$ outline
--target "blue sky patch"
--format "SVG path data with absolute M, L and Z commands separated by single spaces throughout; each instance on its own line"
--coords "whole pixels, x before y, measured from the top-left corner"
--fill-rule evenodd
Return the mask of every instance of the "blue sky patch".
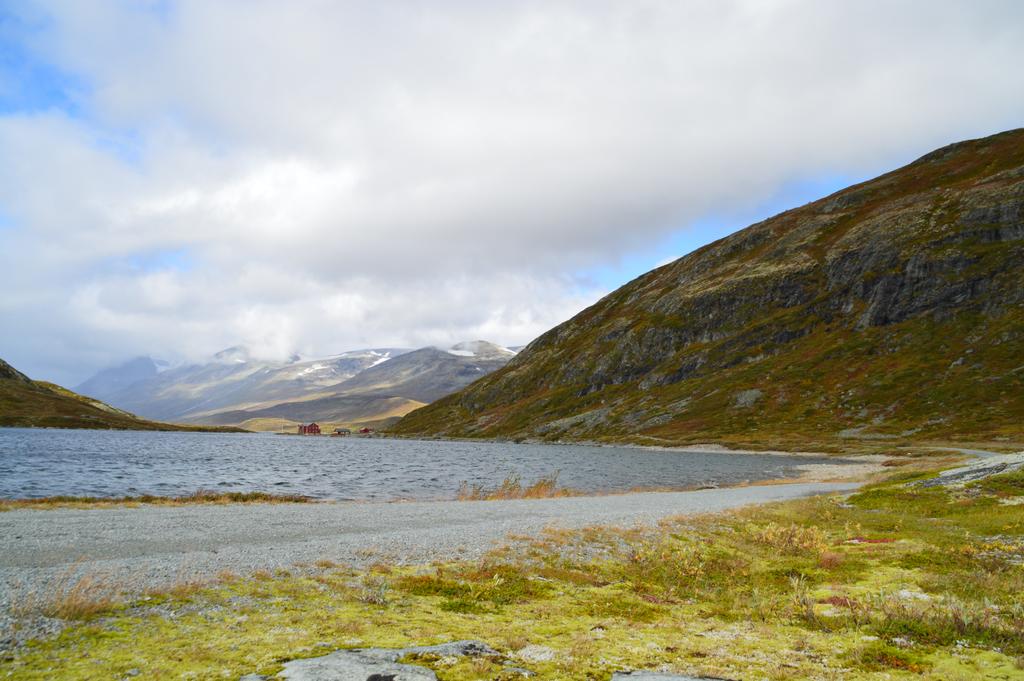
M 183 247 L 175 249 L 165 249 L 131 255 L 123 261 L 133 270 L 147 273 L 172 270 L 179 272 L 190 272 L 197 266 L 197 258 L 190 247 Z
M 594 287 L 610 291 L 657 267 L 762 220 L 821 198 L 868 178 L 839 174 L 824 174 L 815 178 L 806 178 L 786 184 L 771 198 L 748 209 L 711 214 L 682 226 L 650 248 L 625 254 L 614 263 L 584 272 L 577 277 L 585 287 Z
M 32 41 L 49 28 L 49 19 L 30 19 L 25 15 L 0 7 L 0 114 L 25 113 L 58 109 L 74 117 L 82 116 L 81 102 L 88 93 L 89 88 L 84 78 L 61 69 L 41 57 L 32 46 Z

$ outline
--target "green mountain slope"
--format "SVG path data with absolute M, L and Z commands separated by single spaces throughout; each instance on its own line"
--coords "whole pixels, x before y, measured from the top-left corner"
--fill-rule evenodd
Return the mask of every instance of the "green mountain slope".
M 394 429 L 401 434 L 489 437 L 496 436 L 620 440 L 653 443 L 719 442 L 819 446 L 861 440 L 1024 439 L 1024 129 L 944 147 L 903 168 L 754 225 L 638 278 L 534 341 L 506 366 L 463 390 L 407 415 Z
M 0 359 L 0 427 L 41 427 L 140 430 L 212 430 L 208 428 L 175 425 L 144 420 L 94 399 L 80 395 L 54 384 L 32 380 Z

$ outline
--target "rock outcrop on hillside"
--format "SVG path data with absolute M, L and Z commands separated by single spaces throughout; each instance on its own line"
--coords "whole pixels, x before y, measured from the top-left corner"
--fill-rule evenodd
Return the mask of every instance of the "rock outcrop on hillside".
M 640 277 L 534 341 L 505 367 L 463 390 L 406 416 L 395 429 L 400 433 L 617 440 L 672 443 L 700 441 L 797 442 L 944 437 L 1019 438 L 1024 435 L 1024 129 L 947 146 L 893 172 L 751 226 Z

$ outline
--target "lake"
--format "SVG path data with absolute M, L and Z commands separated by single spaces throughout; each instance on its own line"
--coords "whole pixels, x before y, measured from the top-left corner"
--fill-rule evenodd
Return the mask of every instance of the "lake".
M 797 466 L 813 463 L 837 463 L 836 459 L 685 451 L 677 452 L 594 446 L 400 440 L 377 438 L 298 437 L 259 433 L 248 434 L 0 428 L 0 498 L 23 498 L 70 495 L 103 497 L 147 494 L 173 496 L 189 494 L 199 489 L 300 494 L 330 500 L 425 500 L 454 498 L 461 482 L 496 487 L 508 474 L 520 474 L 524 485 L 559 471 L 559 485 L 585 492 L 616 492 L 639 488 L 680 489 L 706 485 L 727 486 L 750 481 L 793 477 L 799 474 Z

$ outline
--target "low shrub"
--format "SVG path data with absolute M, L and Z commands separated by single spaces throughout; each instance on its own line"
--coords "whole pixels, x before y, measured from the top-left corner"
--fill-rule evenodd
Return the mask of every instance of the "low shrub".
M 756 542 L 767 546 L 786 555 L 811 555 L 820 556 L 828 548 L 827 535 L 822 529 L 814 526 L 806 527 L 795 524 L 785 526 L 772 522 L 761 526 L 748 526 L 748 532 L 751 538 Z

